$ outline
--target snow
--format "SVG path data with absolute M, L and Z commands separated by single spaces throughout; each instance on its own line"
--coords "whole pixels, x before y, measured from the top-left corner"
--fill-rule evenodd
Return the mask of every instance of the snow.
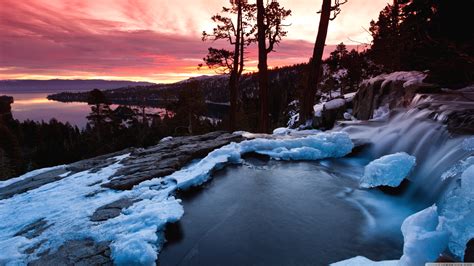
M 399 265 L 397 260 L 386 261 L 382 261 L 378 262 L 374 261 L 362 256 L 358 256 L 353 258 L 338 262 L 330 264 L 330 266 L 395 266 Z
M 204 158 L 166 177 L 152 179 L 136 185 L 132 190 L 118 191 L 101 187 L 122 166 L 121 161 L 129 156 L 128 154 L 111 158 L 110 164 L 96 172 L 84 171 L 67 175 L 62 179 L 0 201 L 0 216 L 3 220 L 0 224 L 0 264 L 23 264 L 34 259 L 40 254 L 49 250 L 53 252 L 67 241 L 88 238 L 98 241 L 110 241 L 112 259 L 116 265 L 153 265 L 160 251 L 161 245 L 165 241 L 163 231 L 166 223 L 175 222 L 181 218 L 184 212 L 181 201 L 171 195 L 176 189 L 184 189 L 201 184 L 209 179 L 212 172 L 230 163 L 242 163 L 241 155 L 250 152 L 256 152 L 268 155 L 275 159 L 288 160 L 314 160 L 332 157 L 341 157 L 351 152 L 353 144 L 347 133 L 332 132 L 300 137 L 294 137 L 282 139 L 254 139 L 236 143 L 232 143 L 211 152 Z M 123 210 L 119 216 L 100 222 L 90 222 L 90 216 L 100 207 L 123 198 L 133 199 L 135 204 Z M 29 239 L 23 236 L 15 236 L 22 228 L 40 220 L 47 222 L 47 227 L 39 236 Z M 33 253 L 27 255 L 26 250 L 38 246 Z
M 281 139 L 267 139 L 259 138 L 245 141 L 238 143 L 232 143 L 211 152 L 204 158 L 195 164 L 174 173 L 166 178 L 177 182 L 177 187 L 181 189 L 186 189 L 190 187 L 200 185 L 208 180 L 212 172 L 223 167 L 225 164 L 241 162 L 241 155 L 251 152 L 267 155 L 276 160 L 317 160 L 327 158 L 335 158 L 342 157 L 352 152 L 353 144 L 347 133 L 335 132 L 330 133 L 320 133 L 299 138 Z
M 168 136 L 163 138 L 158 142 L 160 143 L 172 140 L 174 138 L 172 136 Z
M 384 156 L 371 162 L 366 166 L 364 171 L 364 175 L 361 179 L 360 186 L 366 188 L 370 188 L 380 186 L 385 186 L 398 187 L 403 180 L 403 179 L 407 177 L 412 170 L 416 164 L 416 158 L 404 152 L 401 152 L 393 154 Z
M 465 139 L 464 140 L 462 144 L 464 150 L 469 151 L 474 151 L 474 137 L 470 137 Z
M 324 104 L 325 108 L 325 109 L 329 110 L 336 109 L 345 105 L 346 101 L 344 99 L 340 98 L 336 98 L 336 99 L 331 100 L 327 102 Z
M 313 106 L 314 115 L 317 117 L 322 117 L 322 112 L 324 112 L 326 110 L 331 110 L 339 108 L 345 105 L 346 104 L 346 100 L 341 98 L 337 98 L 329 101 L 317 104 Z
M 404 242 L 403 255 L 400 259 L 400 265 L 412 266 L 423 265 L 428 262 L 434 262 L 447 247 L 449 234 L 446 232 L 438 228 L 439 220 L 437 206 L 434 205 L 423 210 L 408 217 L 403 223 L 401 227 L 402 233 L 404 237 Z

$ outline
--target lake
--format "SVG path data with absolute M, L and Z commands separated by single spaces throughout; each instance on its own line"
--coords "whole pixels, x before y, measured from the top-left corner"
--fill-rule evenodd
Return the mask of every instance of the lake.
M 47 122 L 53 118 L 54 118 L 61 122 L 67 122 L 80 128 L 84 128 L 87 123 L 87 118 L 86 118 L 90 111 L 90 106 L 86 103 L 65 103 L 48 100 L 46 96 L 53 93 L 51 92 L 21 92 L 1 91 L 0 89 L 0 95 L 7 95 L 15 98 L 12 107 L 12 113 L 14 118 L 23 121 L 28 120 L 39 121 L 37 122 L 43 121 Z M 156 113 L 163 116 L 166 110 L 161 108 L 146 108 L 147 113 Z M 111 105 L 112 109 L 118 106 L 116 105 Z

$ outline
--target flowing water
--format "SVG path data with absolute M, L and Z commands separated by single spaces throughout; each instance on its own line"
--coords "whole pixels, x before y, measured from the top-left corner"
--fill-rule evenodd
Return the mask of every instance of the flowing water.
M 365 143 L 359 150 L 346 158 L 313 162 L 262 162 L 254 159 L 241 166 L 232 166 L 216 174 L 213 180 L 197 191 L 182 193 L 185 214 L 179 223 L 169 227 L 166 232 L 168 241 L 160 254 L 159 265 L 324 265 L 359 255 L 375 260 L 399 259 L 402 253 L 403 239 L 399 228 L 406 217 L 436 202 L 450 182 L 441 180 L 441 175 L 460 160 L 465 158 L 471 153 L 462 149 L 462 142 L 466 136 L 452 134 L 443 123 L 450 112 L 457 108 L 473 107 L 471 101 L 452 106 L 452 101 L 439 101 L 435 108 L 420 108 L 423 104 L 436 102 L 429 97 L 417 96 L 408 110 L 393 110 L 388 121 L 343 123 L 333 129 L 347 132 L 359 143 Z M 376 190 L 366 190 L 358 188 L 358 180 L 363 174 L 364 166 L 375 158 L 402 151 L 417 157 L 417 166 L 411 175 L 408 191 L 396 196 L 390 196 Z

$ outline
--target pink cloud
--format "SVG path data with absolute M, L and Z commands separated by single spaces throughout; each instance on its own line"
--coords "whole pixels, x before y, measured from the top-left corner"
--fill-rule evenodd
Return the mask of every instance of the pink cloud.
M 98 76 L 163 81 L 172 81 L 207 72 L 197 72 L 196 66 L 212 44 L 200 42 L 199 34 L 210 22 L 209 17 L 225 4 L 225 0 L 199 0 L 191 2 L 182 0 L 171 1 L 121 0 L 105 0 L 101 1 L 83 0 L 51 0 L 47 1 L 35 0 L 27 1 L 3 0 L 0 12 L 0 78 L 18 78 L 34 76 L 58 77 L 78 76 L 91 77 Z M 291 37 L 283 41 L 269 57 L 271 66 L 284 65 L 307 61 L 311 53 L 313 45 L 306 35 L 301 41 Z M 250 67 L 255 67 L 256 47 L 250 47 Z M 302 3 L 296 2 L 293 6 L 300 8 Z M 327 46 L 326 53 L 330 52 L 333 46 Z M 332 32 L 333 37 L 341 32 Z M 302 29 L 295 28 L 295 32 Z

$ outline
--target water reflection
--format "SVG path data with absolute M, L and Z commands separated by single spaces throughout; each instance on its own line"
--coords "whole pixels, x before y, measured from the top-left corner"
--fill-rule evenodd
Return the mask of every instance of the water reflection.
M 59 121 L 65 123 L 67 122 L 80 128 L 84 128 L 87 123 L 87 118 L 86 118 L 90 111 L 90 107 L 85 103 L 65 103 L 49 100 L 47 98 L 48 92 L 34 92 L 20 93 L 4 92 L 0 91 L 0 95 L 6 95 L 14 97 L 14 102 L 12 106 L 12 113 L 14 118 L 20 120 L 20 121 L 31 120 L 40 122 L 43 121 L 47 122 L 54 118 Z M 146 108 L 146 112 L 160 115 L 163 118 L 167 110 L 161 108 Z M 111 105 L 111 109 L 115 109 L 118 105 Z

